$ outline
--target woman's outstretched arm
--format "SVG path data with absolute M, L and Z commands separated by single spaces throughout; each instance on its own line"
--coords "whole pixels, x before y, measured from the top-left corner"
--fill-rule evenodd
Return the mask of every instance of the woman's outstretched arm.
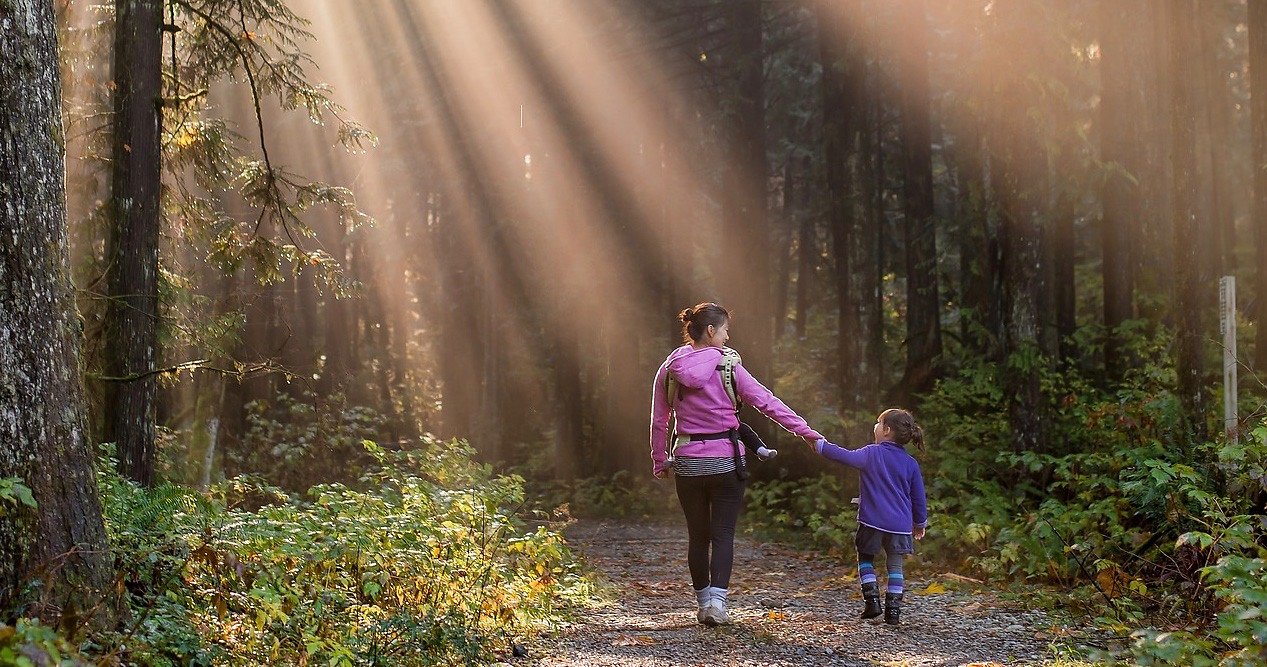
M 823 436 L 809 427 L 805 420 L 792 410 L 750 374 L 740 363 L 734 368 L 736 392 L 743 401 L 752 406 L 764 415 L 798 437 L 817 440 Z

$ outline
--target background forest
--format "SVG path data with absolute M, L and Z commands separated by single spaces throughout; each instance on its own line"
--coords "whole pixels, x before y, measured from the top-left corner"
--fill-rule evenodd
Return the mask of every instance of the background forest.
M 932 552 L 975 576 L 1020 579 L 1075 591 L 1069 607 L 1127 639 L 1122 659 L 1148 664 L 1257 664 L 1266 658 L 1267 325 L 1267 109 L 1252 94 L 1267 89 L 1267 2 L 1258 0 L 129 0 L 53 2 L 65 152 L 65 220 L 84 392 L 26 398 L 80 410 L 84 470 L 98 485 L 74 497 L 38 483 L 73 466 L 31 438 L 1 430 L 0 505 L 7 578 L 0 661 L 15 659 L 19 647 L 152 664 L 379 660 L 480 661 L 492 643 L 533 633 L 588 590 L 557 528 L 567 513 L 678 515 L 669 487 L 651 481 L 647 434 L 651 378 L 681 339 L 680 309 L 713 300 L 733 310 L 732 342 L 753 374 L 830 439 L 863 445 L 881 408 L 909 406 L 927 430 Z M 833 549 L 849 545 L 855 518 L 840 507 L 857 482 L 823 468 L 759 414 L 745 417 L 785 454 L 757 468 L 744 522 L 756 530 Z M 22 528 L 23 514 L 59 505 L 97 528 L 104 560 L 79 554 L 85 571 L 40 567 L 40 557 L 67 551 Z M 108 592 L 76 610 L 54 580 Z M 1235 277 L 1236 317 L 1220 322 L 1220 277 Z M 1220 381 L 1229 340 L 1239 376 L 1238 391 Z M 0 19 L 49 2 L 0 0 Z M 26 410 L 21 390 L 5 388 L 0 409 Z M 329 609 L 299 603 L 325 594 Z M 6 217 L 5 235 L 26 232 Z

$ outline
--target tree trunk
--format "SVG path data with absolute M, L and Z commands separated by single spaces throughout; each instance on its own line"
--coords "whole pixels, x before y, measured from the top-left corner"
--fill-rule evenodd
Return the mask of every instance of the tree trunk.
M 4 193 L 0 221 L 6 239 L 0 244 L 0 478 L 17 478 L 30 489 L 37 507 L 7 506 L 0 520 L 0 608 L 11 609 L 29 601 L 35 613 L 48 619 L 79 617 L 99 626 L 109 623 L 118 607 L 111 588 L 112 572 L 93 466 L 93 450 L 86 433 L 86 409 L 80 373 L 80 328 L 71 284 L 65 202 L 64 158 L 58 47 L 52 2 L 34 0 L 8 0 L 0 5 L 0 186 Z M 33 601 L 19 599 L 35 579 L 41 580 Z
M 902 404 L 909 404 L 914 395 L 929 390 L 936 377 L 941 350 L 940 303 L 938 292 L 936 234 L 932 172 L 929 84 L 927 38 L 928 29 L 923 0 L 902 0 L 904 34 L 901 40 L 903 47 L 900 59 L 902 168 L 904 179 L 906 272 L 907 276 L 906 363 L 904 374 L 895 396 Z
M 1135 289 L 1137 295 L 1154 297 L 1142 299 L 1135 304 L 1140 318 L 1162 321 L 1173 327 L 1173 313 L 1162 306 L 1173 296 L 1174 274 L 1170 266 L 1174 254 L 1172 221 L 1175 196 L 1172 187 L 1173 140 L 1171 124 L 1173 114 L 1171 96 L 1173 72 L 1168 64 L 1172 41 L 1169 15 L 1174 11 L 1172 2 L 1149 3 L 1148 30 L 1151 39 L 1145 40 L 1148 50 L 1145 62 L 1153 63 L 1151 67 L 1142 67 L 1147 78 L 1146 93 L 1148 113 L 1144 113 L 1140 127 L 1147 134 L 1140 143 L 1146 156 L 1147 167 L 1139 183 L 1144 212 L 1140 238 L 1134 247 L 1136 272 Z
M 1218 277 L 1232 273 L 1235 267 L 1234 247 L 1235 241 L 1229 164 L 1233 164 L 1229 149 L 1233 140 L 1231 130 L 1232 101 L 1227 83 L 1229 72 L 1222 62 L 1221 56 L 1224 28 L 1233 25 L 1225 3 L 1217 3 L 1211 8 L 1201 8 L 1199 35 L 1202 66 L 1196 70 L 1204 81 L 1199 98 L 1205 105 L 1207 122 L 1205 126 L 1207 153 L 1203 158 L 1209 165 L 1208 174 L 1209 228 L 1212 233 L 1207 235 L 1210 243 L 1206 275 L 1207 280 L 1217 281 Z
M 881 119 L 883 104 L 878 84 L 869 84 L 878 73 L 867 74 L 865 61 L 860 58 L 857 62 L 859 87 L 859 161 L 859 194 L 862 202 L 855 253 L 865 270 L 859 271 L 859 338 L 863 346 L 859 354 L 862 377 L 883 378 L 886 366 L 884 325 L 885 315 L 885 277 L 888 273 L 886 247 L 883 231 L 885 224 L 884 201 L 884 177 L 886 157 L 881 136 Z M 861 406 L 875 405 L 880 397 L 880 382 L 863 382 L 858 392 Z
M 1135 179 L 1143 177 L 1137 145 L 1139 140 L 1136 118 L 1144 112 L 1141 84 L 1132 76 L 1133 63 L 1128 36 L 1132 20 L 1147 9 L 1135 0 L 1101 0 L 1100 13 L 1101 47 L 1101 92 L 1100 113 L 1101 161 L 1108 165 L 1101 192 L 1103 214 L 1101 234 L 1102 248 L 1104 319 L 1106 333 L 1105 350 L 1105 371 L 1110 384 L 1120 382 L 1131 363 L 1123 351 L 1124 335 L 1119 329 L 1125 321 L 1134 317 L 1134 264 L 1132 260 L 1132 246 L 1140 240 L 1141 201 Z
M 793 252 L 799 239 L 797 221 L 800 216 L 795 200 L 797 196 L 797 156 L 789 155 L 785 163 L 782 182 L 781 213 L 782 233 L 773 245 L 777 253 L 777 264 L 775 278 L 775 297 L 773 333 L 775 343 L 782 339 L 789 308 Z M 804 275 L 798 275 L 797 279 L 798 287 Z
M 1056 352 L 1062 361 L 1070 361 L 1076 356 L 1076 350 L 1071 339 L 1076 330 L 1076 297 L 1075 268 L 1077 261 L 1077 242 L 1075 228 L 1075 194 L 1057 190 L 1054 194 L 1053 209 L 1050 222 L 1050 265 L 1051 295 L 1054 312 L 1054 328 L 1049 328 L 1055 340 L 1047 343 L 1043 349 Z M 1074 173 L 1076 160 L 1072 159 L 1073 146 L 1064 146 L 1061 157 L 1056 161 L 1058 172 L 1052 175 L 1053 179 Z
M 797 171 L 805 181 L 798 193 L 799 197 L 795 210 L 799 218 L 796 225 L 798 242 L 797 251 L 797 277 L 795 307 L 795 333 L 798 339 L 805 339 L 809 304 L 809 297 L 814 281 L 814 272 L 819 252 L 816 232 L 815 217 L 809 209 L 810 156 L 802 156 Z
M 820 60 L 823 71 L 823 136 L 827 199 L 827 215 L 835 266 L 838 323 L 837 334 L 837 356 L 841 409 L 852 410 L 870 404 L 865 395 L 875 384 L 867 364 L 868 328 L 863 316 L 868 302 L 865 273 L 873 260 L 868 247 L 868 237 L 860 233 L 856 210 L 851 193 L 851 163 L 856 160 L 857 133 L 866 130 L 858 120 L 858 113 L 861 108 L 865 62 L 861 57 L 856 33 L 850 22 L 856 20 L 857 3 L 820 2 L 816 6 L 820 35 Z
M 1039 309 L 1045 291 L 1040 208 L 1046 188 L 1044 181 L 1046 166 L 1039 134 L 1027 110 L 1038 105 L 1036 86 L 1029 79 L 1028 67 L 1040 58 L 1041 49 L 1027 40 L 1030 32 L 1023 27 L 1038 24 L 1038 10 L 1031 2 L 1004 7 L 996 14 L 1001 34 L 1001 51 L 1012 57 L 1000 67 L 995 89 L 998 100 L 1006 100 L 1010 103 L 993 105 L 996 131 L 990 141 L 999 180 L 998 193 L 1002 207 L 999 234 L 1003 296 L 1004 376 L 1014 451 L 1042 451 L 1046 444 L 1039 378 L 1043 358 L 1041 351 L 1041 318 Z
M 964 311 L 961 315 L 960 334 L 966 348 L 976 354 L 992 356 L 998 351 L 998 310 L 993 304 L 992 294 L 999 268 L 991 233 L 980 129 L 976 118 L 966 118 L 957 139 L 954 154 L 959 194 L 957 209 L 959 228 L 958 238 L 960 259 L 959 273 L 960 299 Z
M 1254 194 L 1252 216 L 1256 245 L 1256 310 L 1254 314 L 1256 323 L 1255 368 L 1260 372 L 1267 368 L 1267 0 L 1248 0 L 1248 28 L 1250 84 L 1251 92 L 1250 110 L 1253 141 L 1251 158 Z
M 1205 438 L 1207 392 L 1204 380 L 1203 339 L 1206 334 L 1204 293 L 1213 293 L 1212 287 L 1201 283 L 1201 245 L 1198 231 L 1200 203 L 1199 176 L 1196 172 L 1197 85 L 1193 75 L 1201 76 L 1200 70 L 1194 71 L 1192 64 L 1197 54 L 1196 23 L 1199 12 L 1195 0 L 1179 0 L 1170 8 L 1171 48 L 1170 54 L 1172 115 L 1171 128 L 1174 144 L 1172 159 L 1173 223 L 1175 292 L 1174 307 L 1176 334 L 1178 387 L 1179 397 L 1195 443 Z
M 114 56 L 115 110 L 112 187 L 113 218 L 108 239 L 109 291 L 111 299 L 107 315 L 106 350 L 107 375 L 120 378 L 109 383 L 106 394 L 105 439 L 116 443 L 120 472 L 146 487 L 154 484 L 155 444 L 155 403 L 157 379 L 153 374 L 158 354 L 158 248 L 160 217 L 161 43 L 162 3 L 158 0 L 117 0 Z
M 728 119 L 730 134 L 730 162 L 727 166 L 722 211 L 724 224 L 718 279 L 724 306 L 734 311 L 739 319 L 733 330 L 737 347 L 743 354 L 744 366 L 763 382 L 771 382 L 773 336 L 771 326 L 773 305 L 767 215 L 767 170 L 765 149 L 762 38 L 762 1 L 742 0 L 730 3 L 728 17 L 735 55 L 734 64 L 739 83 L 733 112 Z M 762 434 L 769 433 L 766 420 L 760 420 Z

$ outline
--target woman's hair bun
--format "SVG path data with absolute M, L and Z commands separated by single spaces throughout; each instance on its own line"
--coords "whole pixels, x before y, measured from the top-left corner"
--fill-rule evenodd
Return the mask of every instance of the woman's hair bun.
M 679 318 L 682 322 L 687 323 L 691 322 L 697 310 L 693 307 L 688 307 L 679 313 Z

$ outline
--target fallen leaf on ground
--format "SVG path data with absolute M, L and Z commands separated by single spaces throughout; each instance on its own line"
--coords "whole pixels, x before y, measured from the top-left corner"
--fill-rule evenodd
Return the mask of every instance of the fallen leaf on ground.
M 923 592 L 929 594 L 941 594 L 946 592 L 945 586 L 938 582 L 932 582 L 925 588 Z

